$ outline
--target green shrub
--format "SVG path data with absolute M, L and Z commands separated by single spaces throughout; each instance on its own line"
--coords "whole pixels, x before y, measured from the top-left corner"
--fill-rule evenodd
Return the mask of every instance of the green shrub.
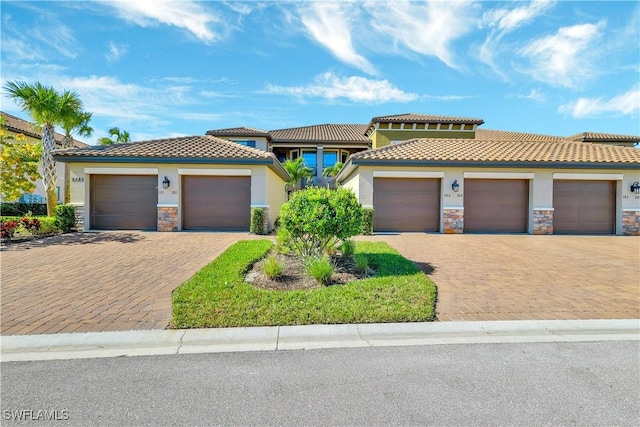
M 356 242 L 350 239 L 343 241 L 341 246 L 340 247 L 341 253 L 345 256 L 353 256 L 356 246 Z
M 283 254 L 288 254 L 291 250 L 291 234 L 285 229 L 281 227 L 277 229 L 276 236 L 276 244 L 275 249 L 278 253 Z
M 308 273 L 315 279 L 322 284 L 328 284 L 334 271 L 334 267 L 328 259 L 324 257 L 315 257 L 311 258 L 308 258 L 305 264 L 305 267 Z
M 61 230 L 56 226 L 56 217 L 40 217 L 40 228 L 38 232 L 40 235 L 44 235 L 58 232 Z
M 264 212 L 262 208 L 251 208 L 251 215 L 250 232 L 257 235 L 261 235 L 265 234 L 266 230 L 264 228 Z
M 281 207 L 281 226 L 291 234 L 291 248 L 299 257 L 320 257 L 325 254 L 336 241 L 336 239 L 344 240 L 361 233 L 362 229 L 362 208 L 352 191 L 342 188 L 332 190 L 325 188 L 311 187 L 294 193 L 289 201 Z
M 363 208 L 362 227 L 362 234 L 369 235 L 373 234 L 374 213 L 374 209 L 370 208 Z
M 365 255 L 361 254 L 355 254 L 353 258 L 355 263 L 355 265 L 357 270 L 363 273 L 367 272 L 369 267 L 369 263 L 368 259 Z
M 263 266 L 263 270 L 266 276 L 270 279 L 276 279 L 282 276 L 284 269 L 284 263 L 279 260 L 275 255 L 271 255 L 264 261 Z
M 47 209 L 46 204 L 40 203 L 10 203 L 2 202 L 0 209 L 0 214 L 3 216 L 17 216 L 21 217 L 30 214 L 34 216 L 47 216 Z
M 62 231 L 63 233 L 68 232 L 75 228 L 76 223 L 75 214 L 75 206 L 66 204 L 68 205 L 60 205 L 56 206 L 55 213 L 55 223 L 56 227 Z

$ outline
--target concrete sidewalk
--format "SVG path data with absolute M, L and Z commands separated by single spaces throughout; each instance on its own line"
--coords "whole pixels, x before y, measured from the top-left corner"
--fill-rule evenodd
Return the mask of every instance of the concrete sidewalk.
M 486 343 L 561 342 L 640 340 L 640 319 L 610 320 L 578 320 L 498 321 L 375 324 L 287 326 L 207 329 L 71 333 L 67 334 L 4 336 L 0 337 L 2 362 L 131 356 L 229 352 L 292 350 L 328 348 Z

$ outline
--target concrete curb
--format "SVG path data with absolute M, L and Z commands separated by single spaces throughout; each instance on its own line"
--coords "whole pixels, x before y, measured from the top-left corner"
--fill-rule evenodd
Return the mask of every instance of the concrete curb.
M 491 343 L 610 341 L 640 340 L 640 319 L 624 319 L 620 320 L 566 320 L 462 322 L 407 323 L 288 326 L 178 330 L 164 330 L 9 336 L 0 336 L 1 362 L 130 356 L 285 350 L 357 347 Z

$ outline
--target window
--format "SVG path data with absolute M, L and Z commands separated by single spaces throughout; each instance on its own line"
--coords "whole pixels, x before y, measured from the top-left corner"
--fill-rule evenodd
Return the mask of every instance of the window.
M 233 142 L 235 142 L 241 145 L 254 148 L 256 147 L 256 141 L 254 140 L 237 140 Z
M 329 151 L 323 153 L 323 167 L 326 168 L 334 166 L 338 161 L 338 155 L 336 151 Z
M 346 163 L 350 153 L 348 152 L 350 151 L 342 150 L 341 153 L 341 161 L 343 164 Z
M 316 167 L 317 163 L 317 153 L 314 151 L 306 151 L 302 153 L 302 155 L 304 164 L 312 170 L 312 174 L 313 176 L 317 176 L 317 171 Z

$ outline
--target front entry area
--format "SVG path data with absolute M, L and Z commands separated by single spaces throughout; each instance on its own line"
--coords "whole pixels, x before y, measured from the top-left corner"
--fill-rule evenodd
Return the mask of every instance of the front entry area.
M 440 179 L 404 178 L 373 178 L 374 231 L 382 232 L 387 231 L 410 232 L 438 232 L 440 228 Z
M 250 224 L 251 196 L 251 176 L 189 176 L 182 176 L 182 218 L 184 230 L 221 230 L 248 231 Z

